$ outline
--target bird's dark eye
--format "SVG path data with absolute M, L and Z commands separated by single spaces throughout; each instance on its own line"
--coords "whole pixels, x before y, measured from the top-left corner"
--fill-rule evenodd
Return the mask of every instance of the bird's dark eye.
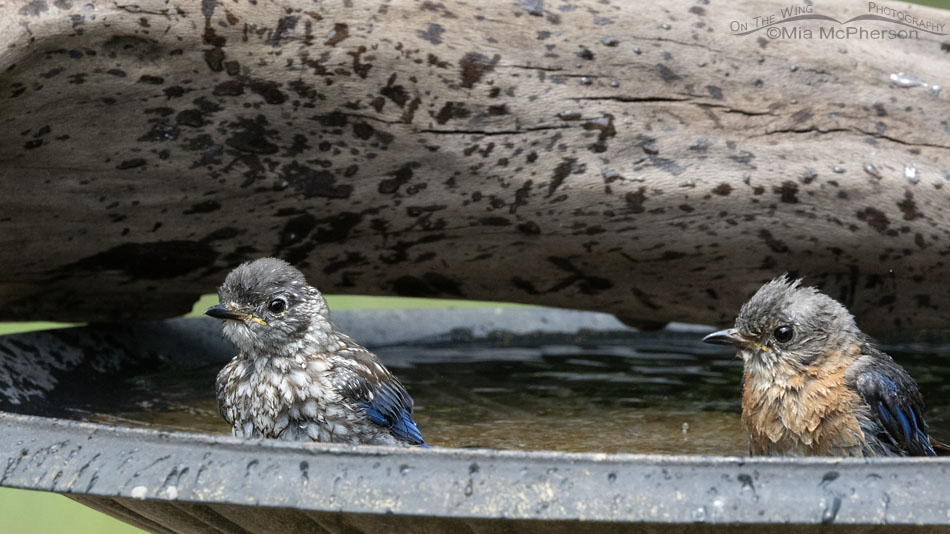
M 794 332 L 793 327 L 789 325 L 783 325 L 776 328 L 773 334 L 776 341 L 781 343 L 785 343 L 789 341 L 793 338 Z
M 271 313 L 278 314 L 283 313 L 287 307 L 287 303 L 285 299 L 281 298 L 275 298 L 269 305 L 269 309 Z

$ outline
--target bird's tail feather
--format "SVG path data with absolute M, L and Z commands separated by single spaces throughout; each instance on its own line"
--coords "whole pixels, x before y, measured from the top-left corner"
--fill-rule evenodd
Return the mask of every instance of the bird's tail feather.
M 930 444 L 936 453 L 937 456 L 950 456 L 950 445 L 940 442 L 935 439 L 931 436 L 929 439 Z

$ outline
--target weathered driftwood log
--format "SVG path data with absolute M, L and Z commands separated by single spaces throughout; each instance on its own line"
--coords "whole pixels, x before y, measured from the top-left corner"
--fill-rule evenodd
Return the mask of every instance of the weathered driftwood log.
M 766 30 L 736 37 L 729 24 L 780 11 L 782 2 L 669 0 L 658 4 L 612 0 L 450 2 L 160 1 L 35 0 L 0 4 L 0 319 L 88 320 L 171 316 L 187 310 L 198 293 L 211 292 L 235 263 L 261 255 L 278 255 L 298 265 L 324 291 L 502 300 L 609 311 L 628 321 L 728 322 L 761 282 L 787 270 L 805 276 L 848 304 L 867 330 L 950 325 L 950 281 L 945 263 L 950 247 L 950 110 L 947 93 L 892 83 L 891 73 L 907 72 L 930 84 L 950 85 L 947 37 L 921 31 L 915 40 L 834 40 L 819 38 L 818 27 L 847 27 L 825 20 L 782 24 L 815 32 L 770 39 Z M 843 2 L 814 9 L 842 21 L 867 12 L 867 3 Z M 889 6 L 931 21 L 950 23 L 949 13 L 890 1 Z M 864 20 L 867 29 L 890 29 L 896 24 Z

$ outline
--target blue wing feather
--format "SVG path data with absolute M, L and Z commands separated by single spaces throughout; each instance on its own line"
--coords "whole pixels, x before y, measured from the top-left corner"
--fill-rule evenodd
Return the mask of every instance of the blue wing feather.
M 343 360 L 336 363 L 334 369 L 339 375 L 340 392 L 349 399 L 355 401 L 371 422 L 387 429 L 390 434 L 398 440 L 414 445 L 426 447 L 422 435 L 412 417 L 413 409 L 413 401 L 400 382 L 383 367 L 374 354 L 364 351 L 351 351 L 348 355 L 352 360 Z M 361 365 L 351 365 L 351 361 Z
M 864 366 L 856 382 L 857 389 L 877 417 L 883 431 L 908 454 L 930 456 L 936 455 L 927 432 L 927 426 L 921 415 L 923 406 L 917 386 L 905 371 L 886 356 Z
M 375 384 L 371 384 L 367 382 L 364 386 L 367 392 L 371 392 L 372 400 L 366 399 L 371 395 L 365 395 L 360 404 L 368 417 L 375 424 L 388 428 L 391 435 L 400 440 L 415 445 L 424 445 L 424 440 L 412 416 L 413 406 L 412 399 L 398 382 L 383 382 Z

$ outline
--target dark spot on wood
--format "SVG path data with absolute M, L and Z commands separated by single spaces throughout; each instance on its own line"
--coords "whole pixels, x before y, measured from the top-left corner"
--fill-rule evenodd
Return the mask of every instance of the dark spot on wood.
M 234 227 L 223 227 L 213 231 L 202 239 L 203 242 L 233 239 L 242 233 L 242 230 Z M 153 232 L 163 225 L 159 222 L 153 228 Z
M 877 102 L 872 106 L 876 113 L 877 117 L 882 117 L 887 116 L 887 113 L 884 104 L 880 102 Z
M 885 214 L 876 208 L 868 206 L 863 210 L 857 212 L 858 219 L 865 222 L 881 234 L 885 234 L 889 225 L 889 220 Z
M 177 127 L 170 124 L 164 119 L 157 119 L 152 125 L 151 129 L 144 135 L 138 138 L 137 141 L 142 142 L 161 142 L 174 140 L 178 138 L 180 131 Z
M 204 97 L 200 97 L 193 101 L 194 105 L 204 114 L 212 114 L 221 110 L 221 106 L 215 102 L 208 99 Z
M 403 165 L 399 168 L 388 175 L 393 177 L 380 182 L 378 186 L 378 192 L 385 194 L 393 194 L 397 192 L 399 187 L 410 181 L 413 176 L 413 169 L 418 168 L 419 164 L 416 162 L 411 162 Z
M 438 45 L 442 43 L 441 35 L 446 31 L 438 24 L 434 23 L 429 23 L 427 28 L 425 31 L 421 30 L 416 31 L 417 36 L 426 41 L 430 42 L 434 45 Z
M 410 206 L 406 208 L 406 214 L 411 217 L 418 217 L 427 214 L 446 209 L 447 207 L 446 205 L 436 204 L 438 205 L 418 206 Z
M 378 130 L 374 133 L 377 139 L 382 145 L 387 145 L 391 143 L 395 139 L 394 135 L 384 131 Z
M 554 169 L 548 189 L 547 197 L 551 197 L 558 188 L 564 181 L 571 172 L 577 161 L 577 158 L 563 158 L 563 161 Z
M 479 82 L 482 76 L 486 73 L 492 71 L 500 59 L 500 55 L 496 54 L 490 59 L 486 56 L 476 52 L 469 52 L 459 61 L 462 88 L 472 88 L 474 84 Z
M 386 86 L 380 89 L 380 93 L 394 102 L 400 107 L 404 107 L 405 103 L 408 101 L 409 97 L 402 85 L 394 85 L 397 76 L 394 72 L 390 77 Z
M 533 221 L 527 221 L 517 225 L 518 231 L 524 234 L 531 235 L 537 235 L 541 233 L 539 225 Z
M 771 250 L 777 253 L 784 253 L 789 251 L 788 246 L 782 241 L 775 238 L 768 229 L 761 229 L 758 233 L 759 237 L 764 240 Z
M 785 181 L 779 186 L 774 186 L 773 191 L 780 195 L 781 202 L 788 203 L 798 203 L 797 193 L 799 188 L 795 182 L 791 181 Z
M 318 116 L 316 119 L 321 125 L 327 128 L 340 128 L 345 127 L 348 123 L 348 118 L 346 114 L 338 111 L 335 111 L 330 113 Z
M 364 122 L 360 122 L 353 125 L 353 132 L 355 136 L 363 140 L 367 140 L 373 136 L 375 129 L 370 125 Z
M 163 92 L 168 99 L 181 97 L 187 92 L 185 89 L 179 86 L 171 86 L 164 89 L 163 88 Z
M 747 151 L 742 151 L 737 155 L 731 155 L 727 157 L 732 160 L 742 164 L 748 165 L 754 168 L 756 167 L 751 164 L 751 160 L 755 159 L 755 155 L 751 152 Z
M 130 169 L 140 167 L 146 165 L 146 160 L 142 158 L 135 158 L 123 161 L 115 168 L 122 170 Z
M 336 184 L 336 178 L 332 172 L 322 169 L 316 170 L 294 161 L 281 167 L 283 177 L 296 191 L 302 194 L 307 198 L 317 197 L 332 198 L 349 198 L 354 186 L 347 184 Z
M 701 16 L 705 16 L 706 12 L 704 8 L 700 6 L 692 6 L 687 12 L 692 13 Z
M 711 144 L 707 138 L 701 137 L 692 145 L 688 147 L 688 150 L 695 151 L 703 153 L 707 151 Z
M 515 200 L 510 207 L 508 211 L 512 214 L 515 214 L 520 206 L 527 205 L 527 199 L 530 193 L 533 184 L 532 180 L 528 180 L 515 192 Z
M 259 115 L 254 119 L 241 119 L 231 124 L 230 129 L 232 136 L 226 140 L 226 144 L 240 151 L 255 154 L 273 154 L 278 152 L 278 146 L 270 141 L 269 136 L 277 135 L 277 130 L 266 129 L 267 121 L 263 115 Z
M 214 200 L 209 200 L 192 205 L 189 209 L 182 212 L 186 215 L 200 213 L 206 213 L 218 210 L 222 207 L 220 203 Z
M 44 73 L 41 73 L 40 76 L 45 79 L 51 79 L 65 70 L 63 67 L 56 67 Z
M 248 81 L 248 87 L 255 93 L 263 97 L 268 104 L 278 105 L 283 103 L 287 100 L 287 96 L 283 92 L 279 90 L 279 84 L 273 81 L 258 79 L 252 79 Z
M 164 83 L 164 78 L 159 76 L 143 75 L 139 78 L 138 82 L 141 83 L 155 85 L 160 85 Z
M 723 182 L 711 191 L 715 194 L 722 196 L 727 196 L 732 192 L 732 187 L 730 184 Z
M 805 122 L 814 116 L 810 108 L 806 108 L 798 111 L 794 113 L 791 117 L 793 121 L 797 124 Z
M 696 209 L 691 206 L 687 204 L 682 204 L 677 207 L 681 210 L 686 213 L 690 213 L 694 211 Z
M 723 94 L 721 88 L 716 86 L 708 85 L 706 88 L 709 94 L 716 100 L 723 100 Z
M 238 96 L 244 94 L 244 83 L 239 80 L 227 80 L 217 85 L 213 90 L 212 94 L 216 96 Z
M 798 180 L 805 185 L 812 183 L 817 176 L 817 171 L 809 168 L 805 170 Z
M 504 103 L 500 105 L 493 105 L 488 107 L 487 112 L 487 116 L 500 116 L 509 114 L 507 107 Z
M 367 76 L 369 71 L 372 67 L 372 64 L 360 62 L 360 56 L 367 51 L 366 46 L 360 46 L 357 50 L 346 52 L 353 57 L 352 67 L 359 77 L 365 79 Z
M 914 220 L 919 216 L 912 192 L 906 190 L 905 194 L 905 198 L 901 201 L 897 203 L 903 214 L 903 219 L 909 221 Z
M 681 79 L 681 77 L 673 72 L 670 68 L 663 64 L 657 64 L 656 66 L 660 75 L 664 82 L 670 83 Z
M 204 123 L 201 112 L 197 109 L 187 109 L 182 111 L 176 116 L 176 124 L 192 127 L 201 127 Z
M 272 34 L 265 42 L 270 45 L 276 48 L 279 47 L 282 39 L 286 33 L 295 29 L 298 22 L 299 17 L 295 16 L 286 16 L 279 19 L 277 26 Z
M 616 130 L 614 124 L 614 117 L 610 114 L 605 114 L 603 117 L 583 123 L 583 128 L 588 131 L 593 130 L 599 130 L 598 139 L 600 141 L 604 141 L 616 135 Z
M 470 110 L 466 109 L 463 103 L 459 102 L 447 102 L 440 110 L 435 117 L 437 124 L 444 124 L 451 119 L 460 118 L 466 118 L 470 116 Z
M 349 37 L 348 25 L 344 23 L 335 23 L 333 28 L 324 44 L 327 46 L 335 46 L 344 40 Z
M 646 187 L 640 186 L 636 192 L 627 192 L 624 198 L 628 207 L 632 213 L 642 213 L 646 210 L 643 206 L 646 199 Z

